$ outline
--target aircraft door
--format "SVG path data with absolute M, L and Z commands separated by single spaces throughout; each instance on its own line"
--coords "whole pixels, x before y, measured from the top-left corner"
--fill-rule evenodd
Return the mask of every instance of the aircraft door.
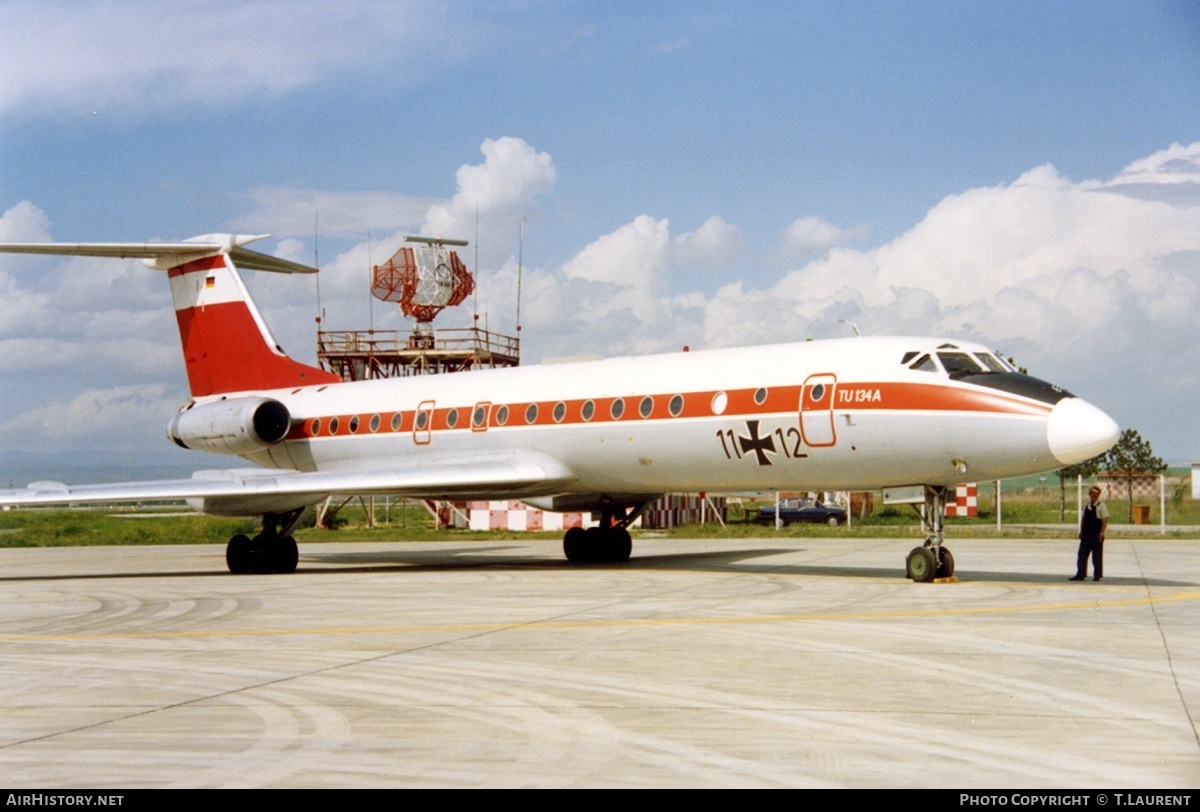
M 808 376 L 802 387 L 800 403 L 800 428 L 804 443 L 811 447 L 830 447 L 836 443 L 836 435 L 833 411 L 836 391 L 836 376 L 831 373 L 820 373 Z
M 492 403 L 488 402 L 481 402 L 476 404 L 472 411 L 471 424 L 471 430 L 474 432 L 481 432 L 488 430 L 489 421 Z
M 419 445 L 429 444 L 431 437 L 431 431 L 435 409 L 435 402 L 431 400 L 421 402 L 414 416 L 413 438 L 415 443 Z

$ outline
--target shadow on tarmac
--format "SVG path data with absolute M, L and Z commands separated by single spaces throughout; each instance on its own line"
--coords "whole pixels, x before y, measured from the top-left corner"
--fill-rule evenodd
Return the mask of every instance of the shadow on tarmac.
M 416 550 L 412 548 L 364 552 L 344 551 L 306 553 L 301 545 L 300 565 L 295 575 L 315 577 L 350 573 L 427 572 L 484 570 L 517 572 L 522 571 L 586 570 L 609 571 L 686 571 L 737 574 L 764 574 L 818 577 L 905 580 L 900 555 L 896 566 L 843 566 L 823 564 L 771 564 L 755 560 L 800 551 L 805 548 L 775 547 L 647 555 L 636 554 L 624 563 L 571 563 L 562 558 L 528 557 L 528 547 L 521 545 L 486 545 L 472 544 L 459 547 Z M 956 574 L 959 583 L 982 582 L 1041 586 L 1059 584 L 1081 590 L 1094 590 L 1112 586 L 1194 587 L 1198 585 L 1188 581 L 1131 577 L 1105 577 L 1102 582 L 1068 583 L 1067 572 L 1035 573 L 959 568 Z M 214 577 L 256 577 L 251 575 L 233 576 L 223 567 L 211 570 L 94 573 L 23 576 L 0 576 L 0 583 L 78 580 Z M 521 555 L 506 558 L 496 555 L 520 549 Z M 284 575 L 261 575 L 257 577 L 289 577 Z

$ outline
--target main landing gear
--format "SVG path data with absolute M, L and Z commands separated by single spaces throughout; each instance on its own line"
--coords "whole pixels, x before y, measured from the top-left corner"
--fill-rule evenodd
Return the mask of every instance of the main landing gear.
M 296 571 L 298 560 L 298 547 L 291 534 L 308 509 L 301 508 L 290 512 L 281 514 L 270 513 L 263 516 L 263 531 L 252 538 L 241 534 L 233 536 L 227 545 L 226 559 L 229 572 L 236 574 L 290 573 Z
M 953 556 L 949 550 L 943 546 L 943 530 L 947 493 L 947 489 L 942 486 L 926 486 L 924 508 L 922 515 L 922 526 L 927 536 L 923 546 L 914 548 L 909 554 L 906 560 L 906 575 L 915 582 L 928 582 L 953 576 L 955 567 Z
M 616 563 L 627 561 L 631 554 L 632 542 L 628 527 L 641 513 L 645 507 L 645 502 L 630 512 L 625 508 L 604 507 L 602 513 L 602 518 L 599 526 L 587 529 L 576 527 L 567 530 L 564 536 L 563 547 L 566 558 L 573 563 L 593 563 L 597 562 Z

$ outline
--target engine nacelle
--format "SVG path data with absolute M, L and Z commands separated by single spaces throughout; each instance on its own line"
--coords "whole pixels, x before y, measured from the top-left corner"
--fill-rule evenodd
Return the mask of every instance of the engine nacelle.
M 208 403 L 192 407 L 176 416 L 168 426 L 167 434 L 176 444 L 187 449 L 238 455 L 249 453 L 277 443 L 285 438 L 290 428 L 291 416 L 286 406 L 277 400 L 258 397 L 245 397 Z

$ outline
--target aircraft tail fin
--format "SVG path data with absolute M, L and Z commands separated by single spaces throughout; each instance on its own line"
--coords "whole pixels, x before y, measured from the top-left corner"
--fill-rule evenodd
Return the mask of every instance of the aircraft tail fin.
M 189 385 L 193 397 L 340 382 L 342 378 L 331 372 L 295 361 L 276 342 L 238 272 L 238 268 L 288 273 L 314 273 L 317 269 L 243 248 L 246 244 L 267 235 L 206 235 L 177 243 L 62 243 L 0 244 L 1 252 L 142 258 L 149 267 L 167 271 L 178 324 Z

